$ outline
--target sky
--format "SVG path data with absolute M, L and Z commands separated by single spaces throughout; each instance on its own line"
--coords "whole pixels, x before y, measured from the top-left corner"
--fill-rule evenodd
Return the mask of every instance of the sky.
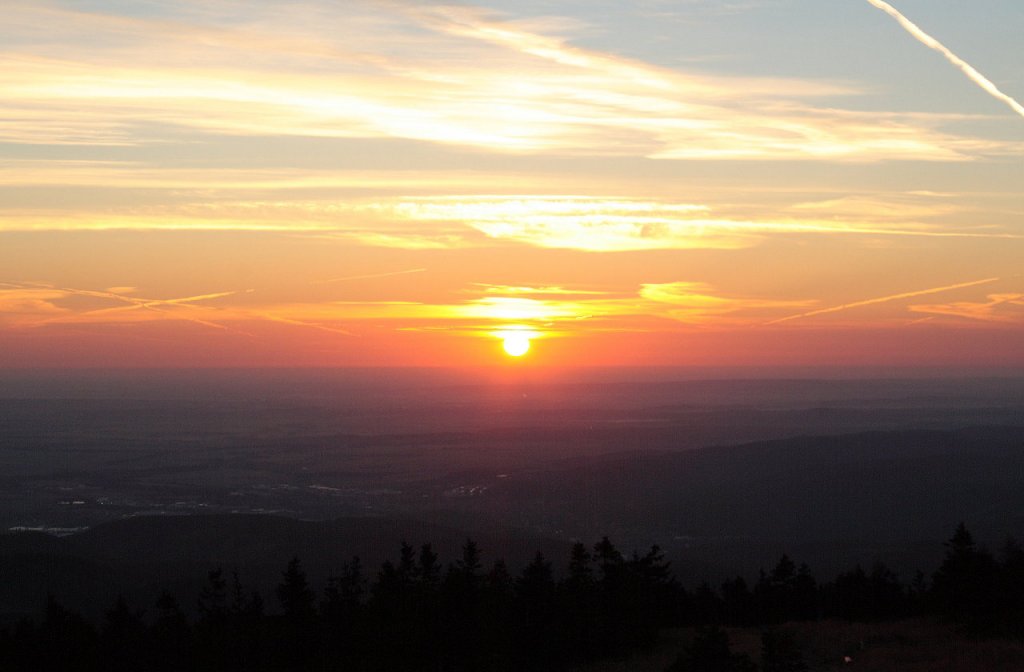
M 1024 369 L 1024 7 L 1018 0 L 635 0 L 496 0 L 442 4 L 394 0 L 274 2 L 267 0 L 6 0 L 0 30 L 0 367 L 475 366 L 974 367 Z M 532 340 L 528 355 L 508 358 L 500 344 L 511 333 Z

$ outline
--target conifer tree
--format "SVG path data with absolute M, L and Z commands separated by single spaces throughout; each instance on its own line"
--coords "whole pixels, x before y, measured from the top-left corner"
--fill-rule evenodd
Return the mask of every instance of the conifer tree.
M 203 620 L 208 624 L 214 625 L 225 623 L 227 616 L 227 584 L 222 568 L 218 567 L 208 572 L 206 581 L 201 590 L 198 602 L 198 610 Z
M 932 593 L 940 609 L 952 617 L 962 621 L 973 628 L 985 628 L 996 600 L 996 564 L 990 553 L 978 548 L 965 525 L 962 521 L 956 529 L 953 536 L 945 545 L 947 550 L 942 564 L 933 576 Z
M 314 604 L 315 596 L 308 583 L 306 574 L 301 567 L 301 563 L 298 557 L 293 557 L 289 562 L 286 569 L 282 575 L 282 582 L 277 586 L 276 594 L 286 618 L 295 621 L 308 621 L 315 615 Z
M 571 549 L 566 582 L 566 586 L 573 590 L 583 590 L 592 584 L 593 580 L 593 571 L 592 567 L 593 557 L 582 542 L 577 541 L 573 545 Z
M 151 646 L 148 640 L 148 632 L 143 622 L 142 612 L 131 609 L 123 596 L 118 596 L 113 606 L 105 612 L 105 618 L 100 637 L 105 664 L 111 672 L 132 671 L 143 665 L 151 652 Z
M 431 543 L 422 544 L 418 559 L 418 577 L 420 582 L 426 589 L 431 590 L 435 588 L 439 582 L 440 578 L 441 567 L 438 561 L 438 555 L 432 549 Z

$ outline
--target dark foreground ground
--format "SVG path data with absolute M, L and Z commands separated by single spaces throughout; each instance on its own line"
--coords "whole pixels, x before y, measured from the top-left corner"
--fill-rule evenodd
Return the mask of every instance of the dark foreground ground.
M 930 620 L 917 619 L 886 623 L 853 623 L 838 621 L 784 624 L 778 628 L 791 632 L 802 651 L 810 672 L 841 670 L 865 672 L 1013 672 L 1024 669 L 1024 642 L 1017 640 L 972 638 L 966 636 L 954 626 Z M 686 628 L 663 631 L 655 648 L 624 659 L 605 661 L 578 668 L 575 672 L 662 672 L 674 662 L 680 650 L 694 639 L 694 629 Z M 761 664 L 761 628 L 727 628 L 727 632 L 734 652 L 748 654 L 755 663 Z M 845 656 L 852 658 L 850 663 L 844 661 Z

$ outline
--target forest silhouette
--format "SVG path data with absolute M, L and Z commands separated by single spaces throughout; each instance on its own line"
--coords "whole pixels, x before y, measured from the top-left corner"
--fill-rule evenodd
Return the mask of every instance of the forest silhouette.
M 752 586 L 741 576 L 715 587 L 704 581 L 693 590 L 684 587 L 657 546 L 625 556 L 606 536 L 592 546 L 574 543 L 566 565 L 556 573 L 550 560 L 539 553 L 515 576 L 500 559 L 485 568 L 477 544 L 467 539 L 460 558 L 444 566 L 429 543 L 418 548 L 402 542 L 397 560 L 386 560 L 370 578 L 357 557 L 347 561 L 319 592 L 313 588 L 297 556 L 283 571 L 271 603 L 244 585 L 237 572 L 211 569 L 192 609 L 183 608 L 175 596 L 163 591 L 150 608 L 142 609 L 119 598 L 97 624 L 66 608 L 52 595 L 37 619 L 23 619 L 0 630 L 0 669 L 108 671 L 261 670 L 451 670 L 564 670 L 589 661 L 626 655 L 654 644 L 662 628 L 695 626 L 695 636 L 669 668 L 669 672 L 751 670 L 800 672 L 807 669 L 796 642 L 782 624 L 830 619 L 868 622 L 927 616 L 955 623 L 969 636 L 1024 637 L 1024 549 L 1009 539 L 998 558 L 977 545 L 962 522 L 947 543 L 943 562 L 930 578 L 920 572 L 907 584 L 880 563 L 865 571 L 860 565 L 820 584 L 808 568 L 783 555 L 770 571 L 761 571 Z M 723 626 L 759 627 L 763 630 L 760 668 L 746 655 L 733 653 Z

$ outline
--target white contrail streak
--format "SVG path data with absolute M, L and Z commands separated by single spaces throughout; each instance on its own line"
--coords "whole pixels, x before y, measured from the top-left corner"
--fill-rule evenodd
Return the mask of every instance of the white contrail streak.
M 969 282 L 902 293 L 859 301 L 797 314 L 766 322 L 765 325 L 773 325 L 797 319 L 841 311 L 858 307 L 942 292 L 994 282 L 1001 278 L 994 277 Z
M 71 295 L 113 300 L 128 304 L 116 307 L 81 312 L 72 317 L 61 317 L 43 321 L 38 324 L 70 322 L 82 317 L 131 311 L 143 309 L 171 316 L 175 319 L 180 319 L 216 329 L 236 332 L 248 336 L 252 336 L 245 332 L 214 322 L 169 311 L 161 306 L 181 306 L 195 309 L 204 308 L 193 303 L 239 294 L 237 291 L 222 292 L 168 299 L 148 299 L 128 296 L 114 292 L 62 287 L 46 283 L 31 282 L 15 283 L 0 282 L 4 286 L 19 288 L 49 289 Z M 244 290 L 247 294 L 254 290 Z
M 970 79 L 991 95 L 1011 107 L 1018 114 L 1024 118 L 1024 107 L 1017 101 L 997 88 L 992 82 L 966 62 L 960 58 L 937 40 L 925 32 L 888 3 L 881 0 L 866 0 L 872 5 L 890 15 L 909 33 L 916 39 L 925 45 L 941 53 L 945 58 L 959 69 Z
M 352 332 L 343 329 L 325 326 L 321 324 L 313 323 L 279 316 L 275 316 L 267 313 L 253 313 L 259 317 L 271 321 L 286 324 L 305 327 L 348 336 L 355 336 Z

